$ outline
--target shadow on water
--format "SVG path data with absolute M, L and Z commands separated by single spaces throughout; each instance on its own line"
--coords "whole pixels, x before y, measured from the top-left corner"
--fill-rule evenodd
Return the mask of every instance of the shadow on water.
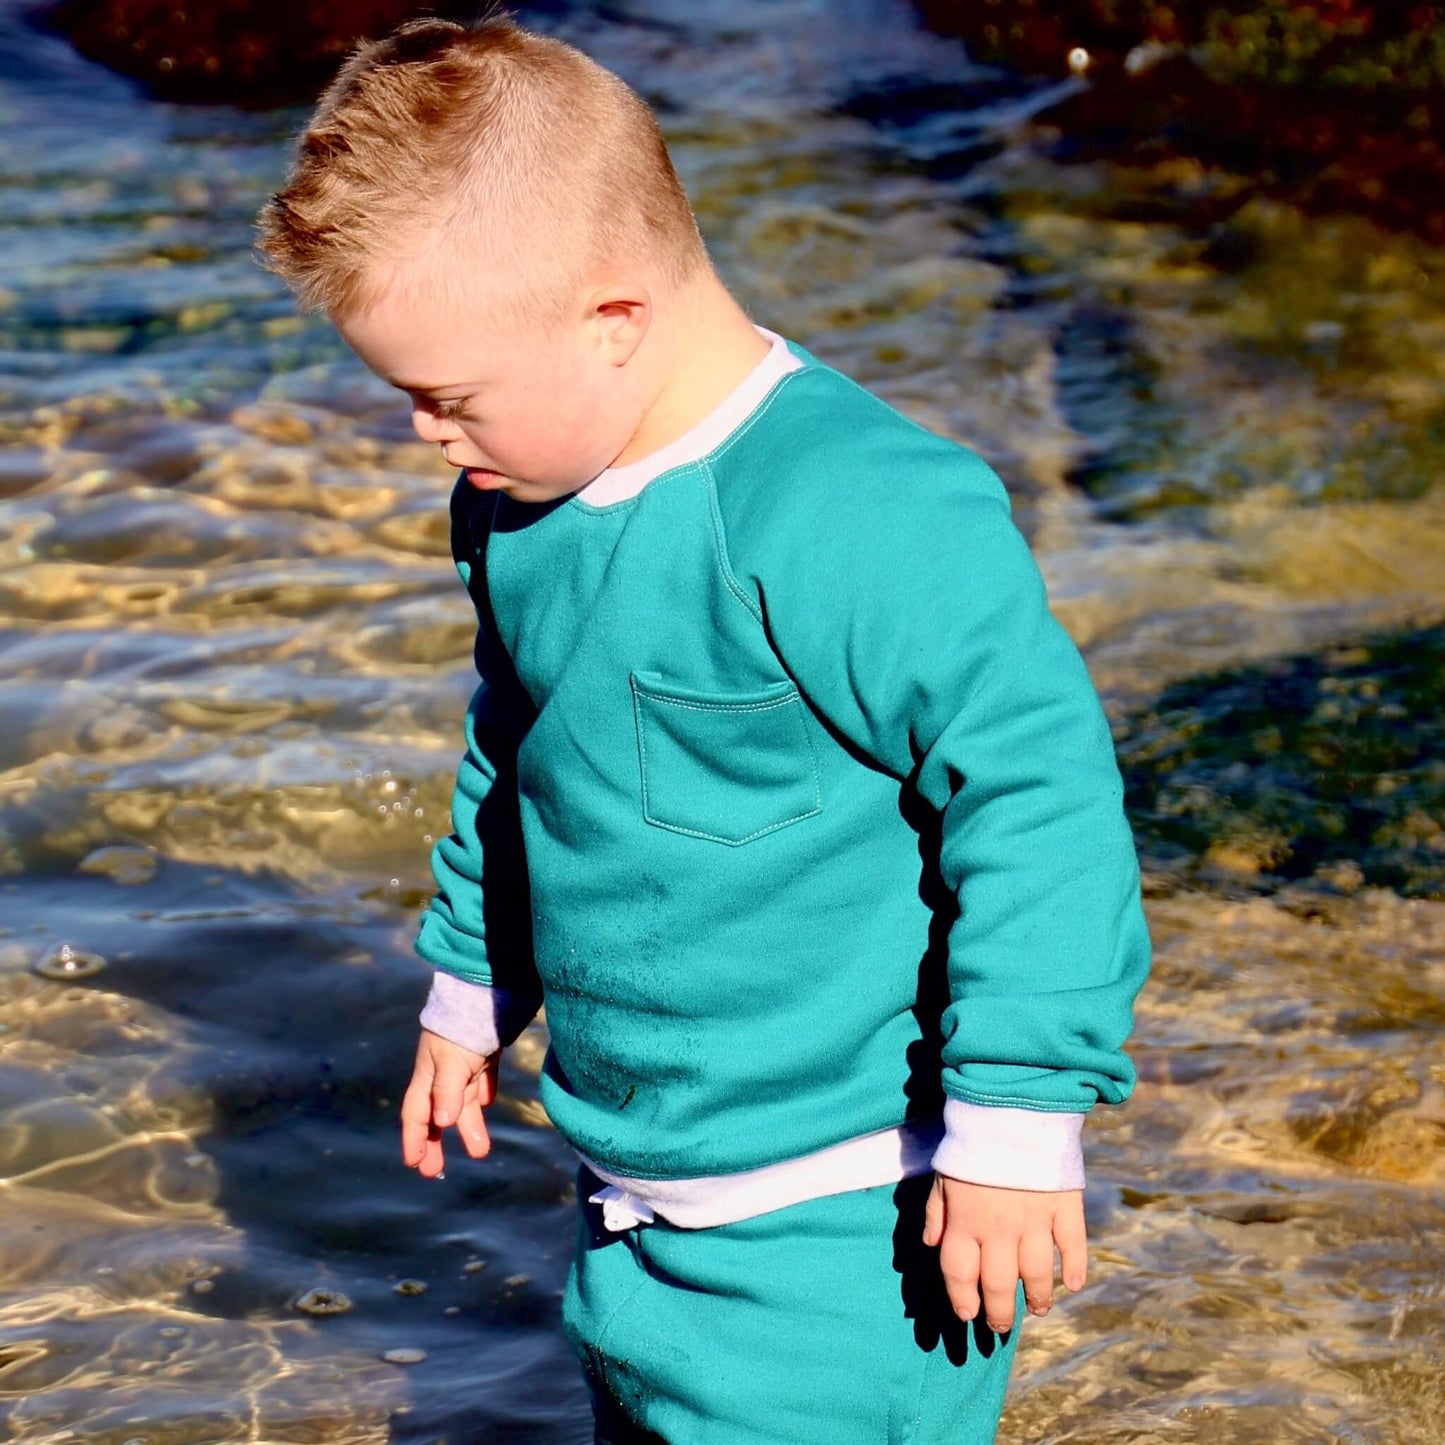
M 494 1111 L 494 1155 L 476 1163 L 451 1146 L 446 1180 L 426 1181 L 400 1164 L 396 1115 L 414 1052 L 425 973 L 407 953 L 413 915 L 388 904 L 316 896 L 265 873 L 251 876 L 163 860 L 142 887 L 84 875 L 29 877 L 3 908 L 11 934 L 44 946 L 47 933 L 107 958 L 105 969 L 82 983 L 43 982 L 27 972 L 6 974 L 7 992 L 32 999 L 31 1041 L 47 1035 L 33 1015 L 48 998 L 51 1036 L 102 1070 L 137 1037 L 133 1019 L 97 1032 L 96 1008 L 126 1020 L 128 1000 L 161 1032 L 147 1037 L 152 1063 L 142 1086 L 114 1103 L 95 1090 L 79 1092 L 72 1113 L 94 1107 L 138 1156 L 134 1168 L 97 1163 L 73 1129 L 27 1145 L 32 1157 L 10 1161 L 11 1198 L 33 1185 L 84 1217 L 88 1200 L 103 1242 L 115 1208 L 150 1214 L 153 1250 L 169 1246 L 162 1225 L 202 1207 L 225 1229 L 187 1243 L 171 1270 L 150 1261 L 145 1280 L 124 1286 L 135 1325 L 119 1333 L 83 1324 L 84 1308 L 52 1339 L 63 1312 L 24 1331 L 42 1346 L 35 1360 L 7 1359 L 0 1404 L 16 1439 L 63 1438 L 62 1425 L 90 1440 L 179 1440 L 249 1438 L 240 1427 L 255 1421 L 273 1438 L 325 1423 L 348 1439 L 547 1442 L 583 1439 L 590 1413 L 557 1322 L 572 1228 L 573 1167 L 555 1135 L 538 1127 L 532 1077 L 514 1064 L 504 1076 L 509 1101 Z M 145 1386 L 134 1336 L 146 1318 L 173 1330 L 163 1372 Z M 229 1327 L 267 1345 L 212 1372 L 202 1358 Z M 109 1356 L 106 1380 L 70 1369 L 89 1353 Z M 7 1144 L 28 1127 L 25 1106 L 10 1111 Z M 22 1306 L 0 1304 L 0 1340 Z M 418 1362 L 388 1363 L 385 1354 L 424 1351 Z M 82 1084 L 70 1069 L 60 1088 Z

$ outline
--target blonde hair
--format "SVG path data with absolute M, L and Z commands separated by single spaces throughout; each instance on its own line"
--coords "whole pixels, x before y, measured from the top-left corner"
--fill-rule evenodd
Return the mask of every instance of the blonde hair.
M 445 289 L 479 266 L 495 270 L 511 298 L 545 306 L 560 301 L 591 267 L 613 259 L 652 259 L 675 281 L 683 281 L 705 262 L 706 251 L 655 119 L 645 102 L 623 80 L 562 41 L 528 32 L 503 13 L 467 26 L 437 19 L 409 22 L 384 39 L 360 45 L 318 102 L 284 185 L 257 217 L 261 262 L 286 280 L 304 309 L 343 313 L 374 303 L 408 262 L 427 259 L 441 246 L 448 265 L 431 273 Z

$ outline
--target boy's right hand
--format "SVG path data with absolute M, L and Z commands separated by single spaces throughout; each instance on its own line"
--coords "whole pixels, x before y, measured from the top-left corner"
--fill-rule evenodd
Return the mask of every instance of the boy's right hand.
M 490 1139 L 481 1111 L 495 1100 L 500 1053 L 484 1056 L 430 1032 L 422 1030 L 413 1075 L 400 1107 L 403 1162 L 429 1178 L 442 1176 L 444 1164 L 440 1130 L 454 1124 L 469 1155 L 482 1159 L 490 1150 Z

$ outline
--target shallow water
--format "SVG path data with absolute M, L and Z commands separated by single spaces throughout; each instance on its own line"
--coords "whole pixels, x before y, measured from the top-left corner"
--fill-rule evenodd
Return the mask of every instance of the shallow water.
M 410 436 L 402 408 L 248 258 L 250 217 L 279 176 L 298 111 L 259 115 L 161 106 L 22 27 L 0 10 L 0 928 L 0 1412 L 17 1441 L 582 1441 L 588 1410 L 556 1318 L 572 1227 L 570 1160 L 534 1100 L 540 1028 L 512 1051 L 493 1158 L 424 1182 L 399 1166 L 394 1124 L 426 976 L 410 954 L 431 840 L 443 830 L 470 679 L 471 615 L 446 553 L 447 471 Z M 767 4 L 624 4 L 548 22 L 633 79 L 657 102 L 716 259 L 753 313 L 991 459 L 1009 480 L 1061 616 L 1082 646 L 1152 800 L 1208 784 L 1186 848 L 1140 815 L 1160 963 L 1139 1008 L 1137 1096 L 1089 1124 L 1094 1281 L 1024 1333 L 1003 1439 L 1051 1441 L 1427 1442 L 1445 1435 L 1439 1367 L 1445 1139 L 1445 911 L 1437 876 L 1439 774 L 1408 767 L 1387 869 L 1323 848 L 1320 867 L 1277 874 L 1238 842 L 1280 799 L 1184 743 L 1215 706 L 1219 669 L 1322 667 L 1359 639 L 1438 624 L 1445 611 L 1445 308 L 1441 254 L 1349 218 L 1319 223 L 1250 198 L 1248 180 L 1173 164 L 1148 173 L 1045 161 L 1027 125 L 1054 90 L 977 68 L 887 0 Z M 1280 736 L 1302 750 L 1319 742 L 1314 714 Z

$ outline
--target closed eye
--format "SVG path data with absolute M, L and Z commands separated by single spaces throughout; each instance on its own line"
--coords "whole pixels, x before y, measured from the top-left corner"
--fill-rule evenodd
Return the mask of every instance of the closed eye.
M 466 415 L 467 398 L 434 403 L 431 408 L 434 419 L 442 421 L 458 420 Z

